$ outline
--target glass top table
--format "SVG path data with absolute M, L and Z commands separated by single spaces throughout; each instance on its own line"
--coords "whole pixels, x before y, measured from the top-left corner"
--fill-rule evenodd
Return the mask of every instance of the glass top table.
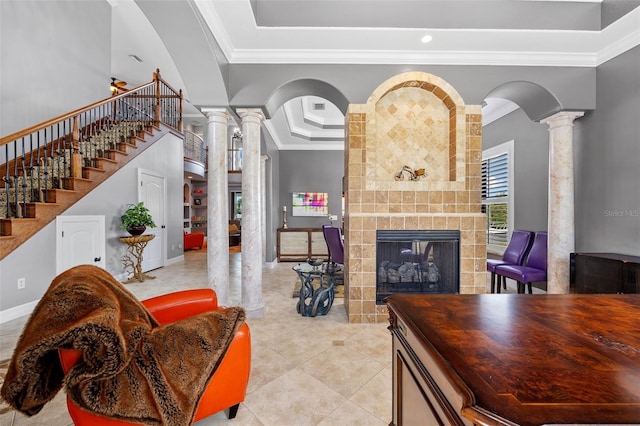
M 333 303 L 335 295 L 335 277 L 342 272 L 342 265 L 328 262 L 325 262 L 320 265 L 313 266 L 308 263 L 302 263 L 291 267 L 299 276 L 301 283 L 299 298 L 296 308 L 298 313 L 304 316 L 314 317 L 318 315 L 326 315 L 329 311 Z

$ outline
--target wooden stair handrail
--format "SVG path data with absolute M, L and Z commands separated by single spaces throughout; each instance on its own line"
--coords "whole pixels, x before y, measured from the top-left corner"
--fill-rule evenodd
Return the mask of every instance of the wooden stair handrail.
M 123 98 L 135 96 L 135 93 L 156 84 L 159 89 L 161 81 L 168 89 L 175 93 L 176 97 L 180 99 L 180 113 L 182 110 L 182 91 L 177 91 L 160 77 L 160 71 L 156 70 L 153 81 L 142 85 L 118 95 L 113 96 L 78 109 L 64 114 L 55 118 L 46 121 L 1 138 L 0 141 L 0 147 L 53 125 L 98 107 Z M 179 132 L 183 129 L 177 129 Z

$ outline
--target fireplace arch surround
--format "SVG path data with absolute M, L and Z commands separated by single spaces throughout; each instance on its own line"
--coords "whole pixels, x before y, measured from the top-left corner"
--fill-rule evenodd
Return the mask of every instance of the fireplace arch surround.
M 383 322 L 387 320 L 386 306 L 376 304 L 376 234 L 378 230 L 460 230 L 459 293 L 485 293 L 486 245 L 485 216 L 481 212 L 480 188 L 482 139 L 481 130 L 481 106 L 466 105 L 456 90 L 440 77 L 424 72 L 410 72 L 395 76 L 382 83 L 371 95 L 365 104 L 350 104 L 346 117 L 345 169 L 345 305 L 350 322 Z M 424 168 L 426 176 L 417 180 L 395 180 L 394 175 L 405 166 L 415 169 Z

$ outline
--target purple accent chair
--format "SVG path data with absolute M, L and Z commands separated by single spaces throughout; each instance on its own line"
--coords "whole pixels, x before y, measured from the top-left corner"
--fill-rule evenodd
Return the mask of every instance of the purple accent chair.
M 329 257 L 329 261 L 336 264 L 344 265 L 344 244 L 340 228 L 334 227 L 328 223 L 323 226 L 323 233 L 328 250 Z M 344 284 L 344 272 L 342 271 L 335 275 L 335 282 L 338 284 Z
M 525 285 L 528 287 L 528 293 L 532 295 L 532 282 L 547 281 L 547 232 L 536 232 L 533 243 L 526 261 L 525 265 L 521 266 L 515 265 L 501 265 L 496 267 L 496 274 L 518 281 L 517 288 L 518 293 L 524 293 Z
M 324 224 L 322 228 L 324 237 L 327 245 L 329 257 L 331 262 L 342 265 L 344 264 L 344 245 L 340 228 L 334 227 L 328 224 Z
M 491 272 L 491 293 L 501 293 L 501 280 L 506 289 L 506 280 L 503 276 L 499 281 L 496 290 L 496 267 L 502 265 L 522 265 L 533 241 L 534 233 L 530 231 L 518 230 L 513 230 L 509 243 L 503 255 L 503 259 L 487 259 L 487 271 Z

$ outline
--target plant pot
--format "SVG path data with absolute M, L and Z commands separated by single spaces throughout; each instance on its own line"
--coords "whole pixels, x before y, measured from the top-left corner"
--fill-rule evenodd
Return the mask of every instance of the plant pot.
M 131 235 L 135 236 L 140 235 L 144 233 L 146 229 L 146 226 L 144 225 L 134 225 L 136 226 L 131 226 L 127 228 L 127 230 Z

